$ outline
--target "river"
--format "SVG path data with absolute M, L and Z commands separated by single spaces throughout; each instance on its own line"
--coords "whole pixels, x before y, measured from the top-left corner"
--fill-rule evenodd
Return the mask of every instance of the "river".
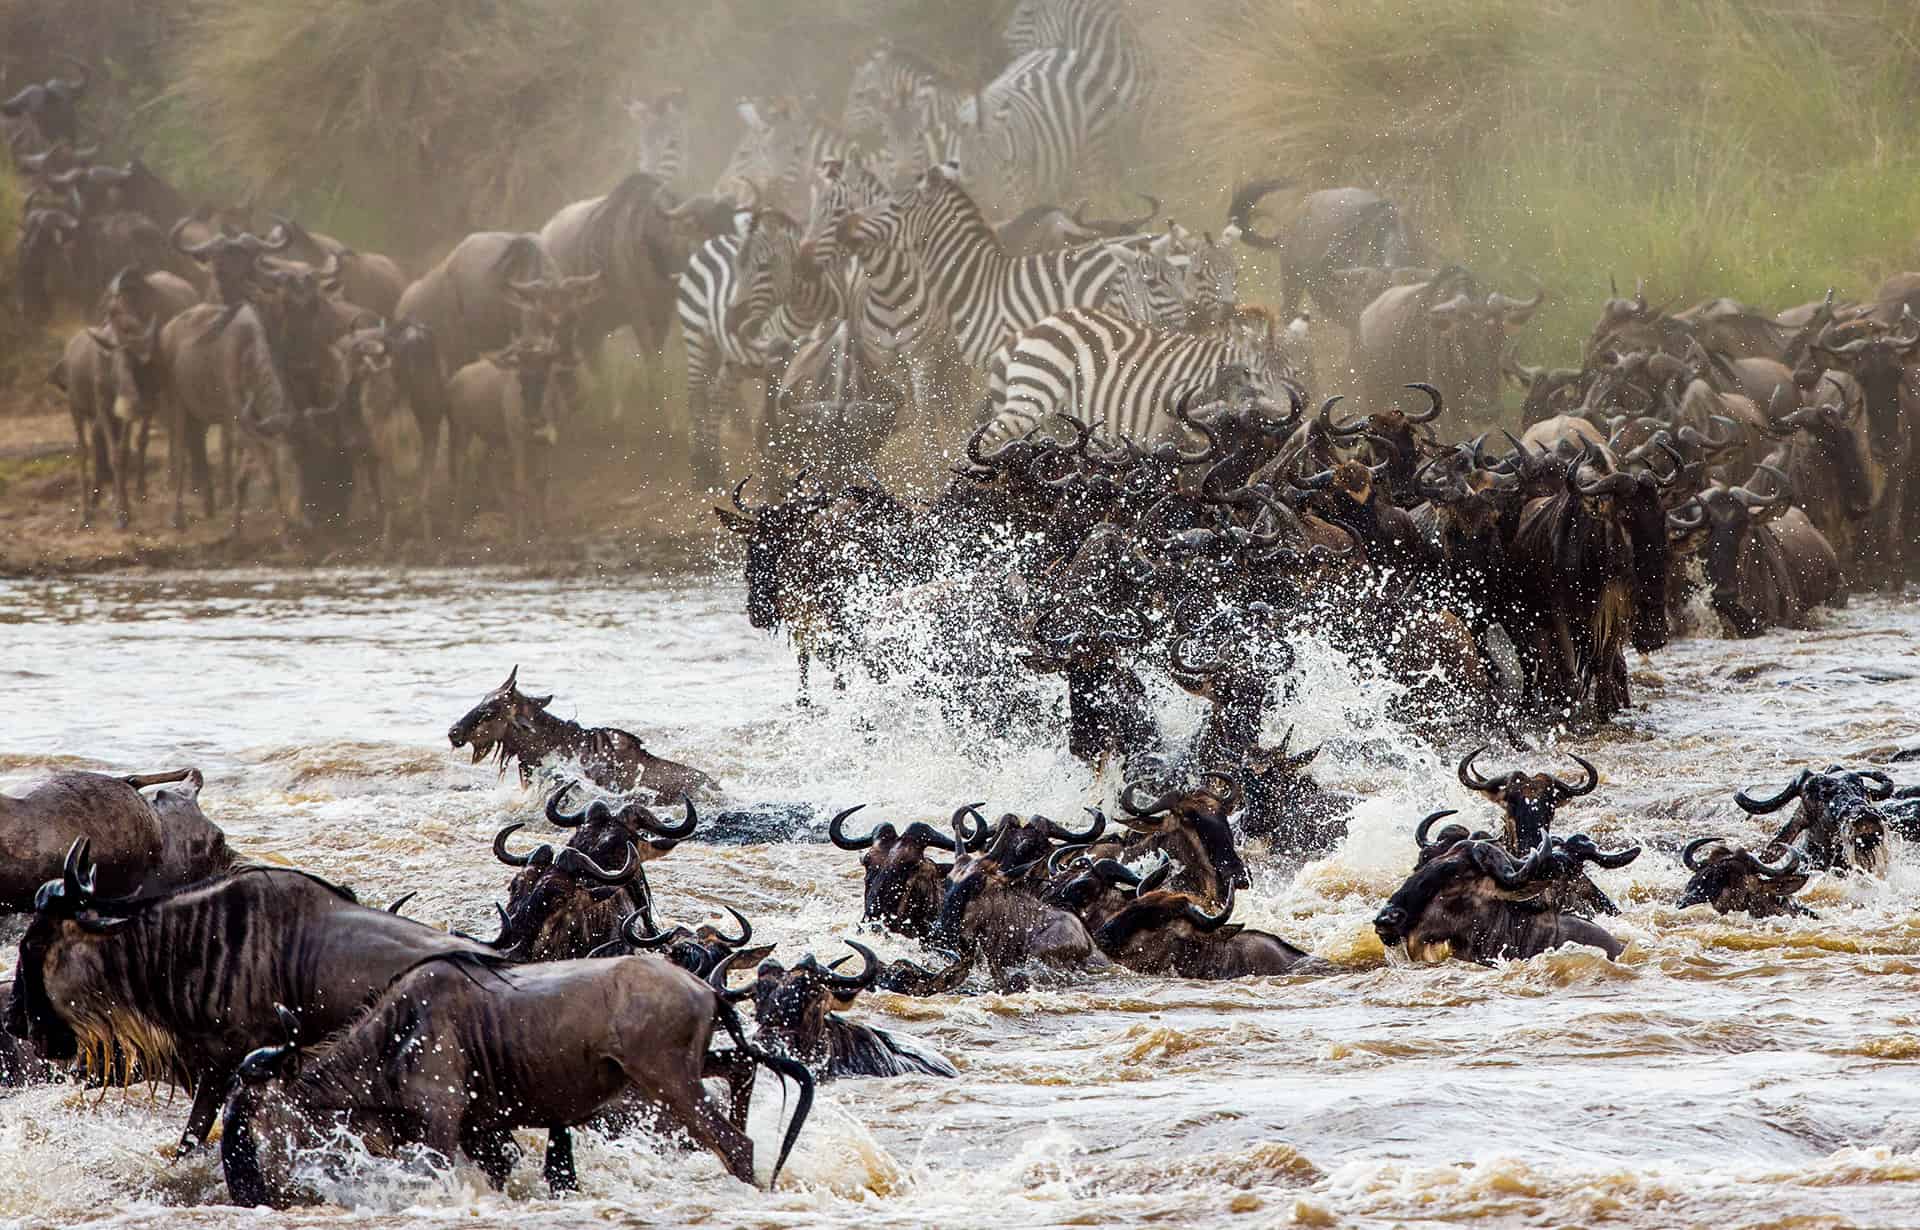
M 777 1191 L 760 1192 L 726 1177 L 715 1158 L 648 1138 L 580 1138 L 581 1195 L 551 1200 L 530 1157 L 498 1194 L 465 1162 L 450 1171 L 352 1155 L 325 1179 L 328 1204 L 292 1211 L 284 1225 L 1021 1227 L 1043 1225 L 1823 1227 L 1920 1225 L 1920 852 L 1898 843 L 1889 880 L 1818 878 L 1804 896 L 1819 918 L 1758 921 L 1671 906 L 1685 878 L 1673 850 L 1686 836 L 1717 832 L 1757 841 L 1764 829 L 1731 804 L 1735 787 L 1776 788 L 1798 769 L 1914 742 L 1920 696 L 1920 611 L 1865 598 L 1808 632 L 1680 641 L 1633 668 L 1637 706 L 1607 731 L 1569 743 L 1603 770 L 1600 790 L 1563 808 L 1557 828 L 1649 846 L 1628 869 L 1594 873 L 1624 912 L 1606 925 L 1630 945 L 1619 964 L 1582 949 L 1500 966 L 1413 967 L 1384 955 L 1369 920 L 1413 864 L 1412 823 L 1440 806 L 1486 816 L 1490 806 L 1454 782 L 1454 750 L 1423 746 L 1330 652 L 1302 649 L 1296 738 L 1327 743 L 1316 775 L 1366 798 L 1338 850 L 1301 868 L 1249 849 L 1255 884 L 1238 914 L 1346 967 L 1337 976 L 1208 984 L 1106 972 L 1028 994 L 862 998 L 856 1015 L 915 1035 L 953 1059 L 962 1076 L 828 1085 Z M 476 573 L 225 573 L 0 582 L 0 789 L 16 790 L 55 767 L 202 768 L 204 807 L 249 858 L 298 862 L 380 903 L 417 889 L 409 915 L 486 933 L 508 877 L 487 845 L 498 825 L 537 816 L 539 796 L 447 747 L 445 728 L 517 664 L 524 690 L 556 693 L 555 712 L 641 732 L 654 750 L 707 768 L 738 803 L 868 804 L 868 817 L 942 819 L 960 802 L 1073 818 L 1097 791 L 1086 768 L 1052 746 L 983 744 L 898 686 L 859 681 L 800 710 L 788 646 L 747 628 L 736 582 L 695 576 L 555 581 Z M 259 1215 L 230 1209 L 214 1151 L 170 1162 L 187 1101 L 162 1089 L 101 1092 L 56 1085 L 0 1096 L 0 1224 L 262 1225 Z M 859 859 L 822 843 L 716 846 L 693 840 L 649 873 L 666 916 L 691 923 L 722 899 L 743 910 L 786 957 L 838 955 L 860 916 Z M 781 1105 L 770 1080 L 756 1098 L 752 1127 L 766 1171 Z M 1575 770 L 1550 750 L 1500 761 Z M 910 942 L 867 936 L 886 956 L 914 954 Z M 1902 785 L 1920 780 L 1920 765 L 1893 765 Z

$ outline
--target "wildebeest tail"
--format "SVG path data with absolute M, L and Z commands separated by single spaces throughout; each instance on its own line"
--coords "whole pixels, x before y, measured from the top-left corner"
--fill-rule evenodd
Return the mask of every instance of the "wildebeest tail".
M 812 1073 L 798 1061 L 754 1046 L 747 1040 L 737 1012 L 723 997 L 716 997 L 715 1015 L 726 1030 L 736 1047 L 783 1079 L 791 1079 L 801 1088 L 797 1106 L 783 1138 L 781 1149 L 769 1180 L 769 1188 L 776 1183 L 809 1113 L 814 1099 L 815 1082 Z

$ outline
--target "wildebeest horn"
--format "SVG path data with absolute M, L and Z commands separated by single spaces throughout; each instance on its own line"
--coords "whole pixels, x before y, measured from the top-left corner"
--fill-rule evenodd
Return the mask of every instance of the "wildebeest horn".
M 748 920 L 733 906 L 723 903 L 722 908 L 731 915 L 740 929 L 739 937 L 729 937 L 720 932 L 716 928 L 708 927 L 715 940 L 733 949 L 746 945 L 752 938 L 753 930 Z
M 1731 493 L 1750 510 L 1766 508 L 1790 502 L 1792 498 L 1791 482 L 1787 475 L 1777 468 L 1765 462 L 1756 465 L 1756 473 L 1763 471 L 1775 480 L 1775 489 L 1771 495 L 1760 495 L 1744 485 L 1732 489 Z
M 227 242 L 218 235 L 198 245 L 190 246 L 181 243 L 181 237 L 187 225 L 192 220 L 191 216 L 183 216 L 174 223 L 169 232 L 168 239 L 169 245 L 182 254 L 197 260 L 206 256 Z
M 1230 812 L 1244 795 L 1244 789 L 1239 775 L 1230 768 L 1217 768 L 1206 771 L 1202 776 L 1202 782 L 1217 781 L 1225 784 L 1227 790 L 1225 794 L 1215 793 L 1220 799 L 1224 810 Z
M 697 813 L 690 794 L 685 794 L 681 800 L 686 809 L 685 819 L 676 824 L 668 824 L 660 819 L 650 808 L 638 803 L 629 803 L 619 811 L 617 818 L 621 821 L 659 836 L 677 841 L 692 835 L 698 824 Z
M 633 880 L 641 865 L 635 844 L 630 841 L 625 844 L 625 861 L 619 869 L 611 870 L 602 867 L 583 851 L 572 847 L 563 847 L 554 859 L 555 869 L 583 879 L 609 886 L 623 886 Z
M 873 845 L 885 825 L 878 826 L 862 838 L 850 838 L 845 834 L 844 823 L 848 817 L 865 807 L 864 803 L 843 810 L 832 817 L 829 826 L 829 838 L 833 845 L 842 850 L 853 851 L 863 850 Z
M 387 913 L 399 915 L 403 907 L 418 894 L 418 890 L 412 890 L 396 899 L 387 907 Z
M 1424 850 L 1429 845 L 1428 836 L 1431 826 L 1439 820 L 1458 814 L 1457 809 L 1447 809 L 1433 812 L 1426 816 L 1417 826 L 1414 836 L 1417 847 Z
M 1805 862 L 1805 853 L 1798 845 L 1788 844 L 1780 857 L 1774 863 L 1768 863 L 1749 853 L 1747 857 L 1754 870 L 1767 878 L 1778 879 L 1788 878 L 1798 873 Z
M 1083 844 L 1064 844 L 1057 847 L 1047 856 L 1046 863 L 1047 874 L 1051 877 L 1059 875 L 1061 871 L 1073 859 L 1083 854 L 1090 846 Z M 1096 813 L 1104 829 L 1105 817 L 1097 809 L 1087 809 Z
M 758 510 L 750 508 L 743 503 L 742 496 L 744 489 L 752 480 L 754 476 L 749 474 L 738 482 L 731 491 L 731 502 L 740 513 L 756 521 L 765 509 Z
M 1089 844 L 1097 840 L 1104 831 L 1108 820 L 1098 808 L 1085 808 L 1094 820 L 1091 826 L 1083 832 L 1075 833 L 1049 818 L 1039 817 L 1041 831 L 1051 840 L 1068 844 L 1069 846 Z
M 647 950 L 663 947 L 672 937 L 673 932 L 657 931 L 647 909 L 635 909 L 623 919 L 620 926 L 622 936 L 632 948 Z
M 990 828 L 979 808 L 985 805 L 985 800 L 957 807 L 949 819 L 955 842 L 953 849 L 960 853 L 976 852 L 984 847 Z M 970 816 L 974 824 L 970 827 L 968 821 Z
M 554 859 L 552 846 L 544 843 L 528 854 L 516 856 L 509 851 L 506 844 L 509 837 L 525 826 L 523 822 L 513 822 L 502 827 L 496 834 L 493 844 L 493 850 L 498 860 L 504 864 L 518 867 L 535 866 L 545 866 Z
M 1146 193 L 1135 193 L 1148 204 L 1148 210 L 1137 219 L 1089 220 L 1084 215 L 1089 203 L 1081 201 L 1071 216 L 1076 224 L 1086 229 L 1109 235 L 1124 235 L 1136 232 L 1146 226 L 1161 209 L 1161 203 L 1158 198 Z
M 556 827 L 569 828 L 579 827 L 590 816 L 591 804 L 577 812 L 569 813 L 562 808 L 562 802 L 580 783 L 576 781 L 568 781 L 561 784 L 547 799 L 544 810 L 545 818 Z M 604 815 L 595 819 L 603 819 L 612 812 L 602 804 Z
M 1583 469 L 1598 469 L 1604 459 L 1598 448 L 1589 442 L 1581 457 L 1568 471 L 1568 483 L 1581 496 L 1617 496 L 1629 493 L 1636 482 L 1631 475 L 1619 472 L 1602 472 L 1600 478 L 1583 482 L 1579 476 Z
M 1667 523 L 1670 530 L 1686 533 L 1699 529 L 1703 525 L 1706 518 L 1705 508 L 1695 496 L 1667 515 Z M 1687 515 L 1689 509 L 1693 510 L 1691 516 Z
M 719 996 L 730 1003 L 735 1003 L 745 999 L 752 994 L 752 987 L 730 990 L 727 985 L 728 977 L 736 961 L 744 959 L 745 955 L 742 951 L 736 950 L 722 959 L 708 975 L 707 981 Z
M 1889 775 L 1879 770 L 1860 770 L 1853 775 L 1869 783 L 1866 793 L 1869 798 L 1875 801 L 1882 801 L 1892 797 L 1896 789 L 1895 784 Z
M 1318 414 L 1318 420 L 1321 426 L 1329 435 L 1344 438 L 1356 436 L 1365 432 L 1369 426 L 1366 418 L 1360 417 L 1338 424 L 1330 418 L 1332 410 L 1343 398 L 1343 394 L 1327 398 L 1323 403 Z
M 1145 782 L 1137 780 L 1126 783 L 1119 798 L 1120 805 L 1131 817 L 1148 818 L 1164 812 L 1178 800 L 1180 792 L 1176 790 L 1168 791 L 1143 808 L 1134 802 L 1135 792 L 1144 786 Z
M 1693 839 L 1686 843 L 1681 852 L 1681 860 L 1685 868 L 1693 873 L 1700 870 L 1699 854 L 1705 847 L 1717 843 L 1723 843 L 1723 837 L 1712 835 Z
M 1508 852 L 1496 843 L 1485 841 L 1477 843 L 1473 848 L 1471 857 L 1476 867 L 1491 878 L 1502 888 L 1513 890 L 1523 887 L 1534 877 L 1545 857 L 1551 841 L 1543 840 L 1523 861 L 1516 863 Z
M 1251 220 L 1252 210 L 1263 197 L 1273 191 L 1290 185 L 1292 181 L 1287 178 L 1272 178 L 1248 183 L 1237 189 L 1231 201 L 1228 213 L 1229 221 L 1239 228 L 1241 240 L 1249 246 L 1261 249 L 1272 249 L 1281 245 L 1279 237 L 1263 235 L 1254 230 Z
M 1234 911 L 1235 905 L 1235 893 L 1233 885 L 1229 882 L 1226 887 L 1224 903 L 1220 912 L 1215 915 L 1209 915 L 1202 910 L 1190 899 L 1183 904 L 1182 916 L 1199 931 L 1206 932 L 1216 931 L 1227 923 Z
M 1609 852 L 1600 850 L 1589 834 L 1577 833 L 1563 841 L 1563 849 L 1577 859 L 1592 863 L 1605 869 L 1618 869 L 1631 863 L 1641 854 L 1641 847 L 1636 845 Z
M 1503 788 L 1510 774 L 1491 780 L 1482 777 L 1473 769 L 1473 765 L 1478 756 L 1490 751 L 1490 745 L 1483 744 L 1471 752 L 1459 763 L 1457 771 L 1458 780 L 1470 789 L 1481 792 L 1494 791 Z
M 1750 814 L 1769 814 L 1779 810 L 1798 797 L 1812 773 L 1805 769 L 1778 795 L 1764 799 L 1755 799 L 1743 790 L 1735 793 L 1735 802 L 1740 808 Z
M 1592 763 L 1575 753 L 1567 752 L 1568 756 L 1581 766 L 1587 775 L 1586 782 L 1577 787 L 1567 783 L 1556 776 L 1553 780 L 1557 791 L 1563 799 L 1583 796 L 1590 793 L 1596 788 L 1599 781 L 1599 775 Z
M 871 949 L 856 941 L 845 940 L 846 945 L 860 955 L 865 963 L 860 975 L 844 976 L 830 973 L 823 976 L 828 986 L 843 998 L 850 997 L 871 987 L 878 978 L 883 965 Z
M 1430 422 L 1438 418 L 1444 408 L 1442 395 L 1436 387 L 1422 382 L 1414 382 L 1403 386 L 1407 389 L 1422 392 L 1431 400 L 1430 408 L 1426 411 L 1405 416 L 1410 422 L 1419 423 Z

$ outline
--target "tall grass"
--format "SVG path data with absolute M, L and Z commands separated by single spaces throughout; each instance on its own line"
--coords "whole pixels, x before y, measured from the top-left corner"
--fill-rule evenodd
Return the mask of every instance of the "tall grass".
M 1610 274 L 1627 286 L 1644 277 L 1653 296 L 1687 302 L 1720 294 L 1777 307 L 1817 297 L 1830 285 L 1863 294 L 1888 272 L 1913 265 L 1920 193 L 1920 76 L 1915 73 L 1920 7 L 1885 0 L 1812 0 L 1789 6 L 1738 0 L 1465 0 L 1200 0 L 1177 20 L 1155 19 L 1153 29 L 1183 67 L 1171 77 L 1165 130 L 1188 134 L 1202 181 L 1287 173 L 1305 187 L 1347 183 L 1379 188 L 1406 203 L 1440 256 L 1462 259 L 1505 280 L 1537 273 L 1556 294 L 1533 330 L 1532 348 L 1563 357 L 1587 331 Z

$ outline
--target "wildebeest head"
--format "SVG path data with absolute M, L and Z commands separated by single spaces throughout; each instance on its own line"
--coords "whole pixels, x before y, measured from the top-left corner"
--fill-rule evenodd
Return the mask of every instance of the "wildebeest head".
M 79 1041 L 70 1024 L 55 1010 L 45 987 L 46 965 L 51 948 L 63 938 L 77 938 L 89 929 L 81 917 L 94 904 L 97 872 L 89 857 L 90 840 L 80 837 L 69 849 L 60 878 L 43 884 L 36 897 L 34 915 L 20 944 L 14 982 L 6 1009 L 5 1031 L 32 1043 L 44 1059 L 59 1063 L 78 1058 Z
M 642 904 L 621 922 L 621 935 L 630 951 L 657 953 L 704 980 L 724 962 L 734 957 L 739 964 L 763 959 L 773 951 L 773 944 L 747 948 L 754 932 L 752 926 L 740 912 L 729 905 L 723 906 L 737 924 L 739 934 L 731 936 L 707 922 L 690 929 L 681 924 L 662 931 L 652 917 L 651 894 L 644 891 Z
M 1143 804 L 1137 798 L 1145 783 L 1129 782 L 1120 794 L 1121 823 L 1146 837 L 1141 847 L 1158 849 L 1183 866 L 1170 886 L 1214 904 L 1225 900 L 1230 889 L 1251 887 L 1249 871 L 1235 846 L 1228 817 L 1243 798 L 1243 787 L 1237 774 L 1227 770 L 1209 771 L 1198 789 L 1172 789 Z
M 1844 392 L 1838 402 L 1803 406 L 1780 419 L 1780 427 L 1787 431 L 1804 431 L 1812 449 L 1832 467 L 1833 478 L 1839 484 L 1841 505 L 1848 517 L 1856 519 L 1866 516 L 1872 506 L 1872 480 L 1862 438 L 1854 429 L 1862 402 L 1848 400 Z
M 498 748 L 499 769 L 504 772 L 509 758 L 518 755 L 515 743 L 509 738 L 515 722 L 535 710 L 544 710 L 553 698 L 551 693 L 545 696 L 528 696 L 517 690 L 517 664 L 503 684 L 488 694 L 449 728 L 448 737 L 452 748 L 472 746 L 472 763 L 477 764 Z
M 1477 281 L 1463 270 L 1442 270 L 1427 287 L 1424 318 L 1435 351 L 1446 357 L 1442 367 L 1456 374 L 1462 395 L 1482 406 L 1497 407 L 1502 363 L 1510 337 L 1524 327 L 1544 300 L 1545 290 L 1537 290 L 1533 298 L 1519 301 L 1496 291 L 1480 295 Z
M 845 819 L 866 805 L 862 804 L 836 813 L 829 827 L 829 837 L 839 849 L 863 852 L 864 887 L 863 919 L 907 936 L 923 938 L 930 933 L 944 895 L 950 864 L 936 863 L 926 856 L 929 848 L 955 853 L 958 842 L 921 821 L 900 830 L 885 821 L 862 837 L 849 837 L 844 830 Z M 979 804 L 962 807 L 955 814 L 956 826 L 971 809 Z
M 59 286 L 83 284 L 89 258 L 89 238 L 84 220 L 64 208 L 29 208 L 23 216 L 16 248 L 22 312 L 30 324 L 45 324 L 53 314 Z
M 1483 745 L 1466 756 L 1457 767 L 1460 783 L 1484 795 L 1503 809 L 1505 824 L 1505 843 L 1512 852 L 1531 850 L 1538 846 L 1551 826 L 1557 806 L 1565 800 L 1591 794 L 1599 782 L 1598 770 L 1590 762 L 1576 754 L 1568 753 L 1585 771 L 1588 780 L 1578 785 L 1570 784 L 1550 774 L 1530 774 L 1517 770 L 1491 778 L 1481 777 L 1473 767 L 1477 757 L 1490 749 Z
M 750 476 L 735 486 L 732 495 L 733 509 L 715 506 L 714 512 L 729 531 L 746 537 L 745 577 L 747 588 L 747 611 L 752 627 L 770 631 L 792 616 L 794 603 L 804 600 L 804 580 L 792 565 L 798 560 L 816 515 L 831 504 L 832 497 L 822 494 L 796 496 L 780 503 L 751 508 L 740 499 Z
M 858 975 L 842 976 L 821 965 L 811 953 L 789 968 L 774 960 L 761 961 L 752 986 L 733 991 L 726 988 L 726 976 L 735 958 L 730 957 L 714 970 L 709 981 L 730 1001 L 751 997 L 755 1009 L 757 1042 L 817 1070 L 825 1067 L 830 1057 L 829 1014 L 849 1008 L 858 994 L 874 985 L 881 971 L 881 962 L 871 950 L 853 940 L 845 943 L 864 959 L 864 967 Z
M 1908 374 L 1908 365 L 1920 351 L 1920 323 L 1904 307 L 1899 321 L 1891 328 L 1876 325 L 1869 320 L 1855 321 L 1849 327 L 1829 326 L 1812 345 L 1811 355 L 1832 369 L 1847 371 L 1859 385 L 1864 396 L 1871 444 L 1875 456 L 1899 456 L 1903 413 L 1900 392 Z M 1841 340 L 1846 332 L 1859 332 L 1863 335 Z
M 1524 959 L 1569 942 L 1595 946 L 1616 958 L 1625 947 L 1595 924 L 1560 911 L 1557 899 L 1562 887 L 1555 882 L 1557 864 L 1551 839 L 1544 839 L 1524 860 L 1517 860 L 1497 843 L 1443 832 L 1439 849 L 1423 860 L 1374 918 L 1375 933 L 1388 948 L 1404 943 L 1409 958 L 1430 962 L 1451 957 L 1486 962 L 1502 958 Z
M 1773 814 L 1798 799 L 1801 808 L 1774 837 L 1775 846 L 1799 846 L 1804 850 L 1811 868 L 1841 872 L 1857 870 L 1884 876 L 1891 858 L 1887 837 L 1888 819 L 1878 805 L 1893 796 L 1894 785 L 1888 774 L 1878 770 L 1849 770 L 1836 763 L 1820 773 L 1804 769 L 1783 791 L 1769 798 L 1755 798 L 1743 791 L 1735 793 L 1735 803 L 1751 815 Z
M 556 851 L 544 843 L 528 854 L 514 854 L 506 842 L 524 824 L 516 821 L 501 828 L 494 841 L 494 854 L 504 864 L 519 868 L 510 885 L 508 906 L 501 914 L 501 932 L 490 945 L 503 955 L 520 960 L 579 958 L 611 937 L 618 920 L 629 912 L 625 906 L 604 909 L 620 891 L 641 878 L 641 859 L 632 840 L 624 841 L 625 863 L 612 869 L 602 865 L 584 850 L 570 844 Z
M 1743 566 L 1755 550 L 1753 531 L 1765 521 L 1783 514 L 1793 505 L 1787 475 L 1765 463 L 1759 468 L 1774 477 L 1775 490 L 1765 495 L 1745 487 L 1714 483 L 1671 514 L 1667 518 L 1671 534 L 1702 551 L 1713 607 L 1743 638 L 1756 635 L 1765 628 L 1765 608 L 1748 603 L 1752 596 L 1742 584 Z M 1704 535 L 1703 550 L 1697 546 Z
M 1793 898 L 1808 882 L 1804 852 L 1797 846 L 1786 846 L 1772 862 L 1763 860 L 1742 846 L 1730 845 L 1716 835 L 1690 840 L 1682 851 L 1682 862 L 1692 875 L 1676 904 L 1682 909 L 1699 904 L 1711 904 L 1718 914 L 1745 912 L 1756 918 L 1786 915 L 1808 915 L 1812 912 Z
M 71 78 L 51 77 L 42 82 L 31 83 L 0 103 L 0 115 L 10 119 L 25 119 L 31 122 L 42 143 L 46 145 L 74 141 L 78 130 L 77 101 L 87 90 L 92 74 L 84 62 L 63 53 L 55 53 L 79 69 L 79 76 Z

